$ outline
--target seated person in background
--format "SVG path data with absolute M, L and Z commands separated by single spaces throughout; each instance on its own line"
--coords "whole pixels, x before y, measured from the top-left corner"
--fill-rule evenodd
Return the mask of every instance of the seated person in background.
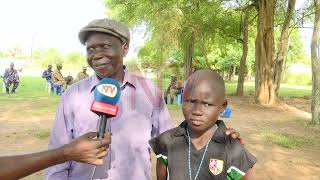
M 6 69 L 4 75 L 3 80 L 5 84 L 6 93 L 9 93 L 10 89 L 9 89 L 12 84 L 13 84 L 13 86 L 11 92 L 11 93 L 15 93 L 16 90 L 19 85 L 19 81 L 20 82 L 18 74 L 16 69 L 14 69 L 14 63 L 11 63 L 10 66 L 10 68 Z
M 170 84 L 167 89 L 166 94 L 166 99 L 169 93 L 170 97 L 169 95 L 170 99 L 170 102 L 166 102 L 172 104 L 174 103 L 172 102 L 176 102 L 176 97 L 180 92 L 181 94 L 182 84 L 180 80 L 179 81 L 176 75 L 172 75 L 171 78 L 171 80 Z
M 90 76 L 85 72 L 87 71 L 87 67 L 84 66 L 82 69 L 82 70 L 83 71 L 78 73 L 74 82 L 77 82 Z
M 52 80 L 52 73 L 53 73 L 52 69 L 52 65 L 48 65 L 47 71 L 46 69 L 42 74 L 42 78 L 45 78 L 47 82 L 48 83 L 50 84 L 50 88 L 52 93 L 54 92 L 54 86 Z
M 62 64 L 58 64 L 56 65 L 57 69 L 53 72 L 52 77 L 52 81 L 54 85 L 57 89 L 56 90 L 57 94 L 58 94 L 62 95 L 64 88 L 65 90 L 67 85 L 66 81 L 63 76 L 61 72 L 62 66 Z
M 149 142 L 153 150 L 157 156 L 157 166 L 156 168 L 158 180 L 167 180 L 168 174 L 170 179 L 175 180 L 197 179 L 202 180 L 210 180 L 214 179 L 225 180 L 252 179 L 251 169 L 256 162 L 256 158 L 238 141 L 231 138 L 225 134 L 226 128 L 224 122 L 218 119 L 220 113 L 223 112 L 227 105 L 225 98 L 225 87 L 224 82 L 221 76 L 212 70 L 202 70 L 196 72 L 189 77 L 183 95 L 183 104 L 182 109 L 185 120 L 177 127 L 163 133 Z

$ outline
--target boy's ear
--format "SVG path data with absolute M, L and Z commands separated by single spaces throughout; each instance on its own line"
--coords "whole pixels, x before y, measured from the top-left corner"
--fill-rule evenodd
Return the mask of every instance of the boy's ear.
M 228 104 L 228 101 L 225 99 L 222 105 L 223 107 L 221 109 L 222 112 L 225 110 Z

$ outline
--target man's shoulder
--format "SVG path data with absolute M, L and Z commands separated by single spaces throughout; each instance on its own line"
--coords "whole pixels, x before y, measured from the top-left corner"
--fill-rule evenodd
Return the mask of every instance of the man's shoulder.
M 148 83 L 149 84 L 155 85 L 154 84 L 154 82 L 148 78 L 141 76 L 136 74 L 128 73 L 129 75 L 129 79 L 134 80 L 138 80 L 139 82 L 143 81 Z

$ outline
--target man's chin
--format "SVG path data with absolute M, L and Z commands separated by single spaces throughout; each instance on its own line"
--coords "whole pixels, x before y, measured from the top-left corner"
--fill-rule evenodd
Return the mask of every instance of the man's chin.
M 96 75 L 100 78 L 109 78 L 113 75 L 112 74 L 111 72 L 102 72 L 95 70 Z

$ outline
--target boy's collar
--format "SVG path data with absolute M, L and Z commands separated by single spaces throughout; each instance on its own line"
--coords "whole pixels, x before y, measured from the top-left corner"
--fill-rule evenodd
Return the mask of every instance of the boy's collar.
M 218 127 L 215 132 L 212 138 L 212 141 L 216 141 L 220 143 L 224 143 L 226 142 L 225 137 L 226 126 L 222 120 L 217 120 L 216 124 L 217 124 Z M 179 136 L 183 136 L 187 137 L 187 133 L 186 129 L 188 124 L 187 123 L 185 119 L 177 128 L 175 132 L 174 131 L 174 136 L 179 137 Z

